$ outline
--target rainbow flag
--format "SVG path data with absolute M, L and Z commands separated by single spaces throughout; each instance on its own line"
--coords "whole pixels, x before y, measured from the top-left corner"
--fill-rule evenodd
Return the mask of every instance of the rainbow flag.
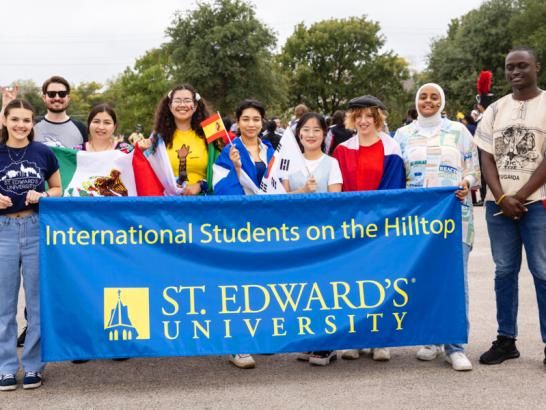
M 200 124 L 204 131 L 207 143 L 210 143 L 217 139 L 222 137 L 227 134 L 226 130 L 221 117 L 219 113 L 217 112 L 205 120 Z

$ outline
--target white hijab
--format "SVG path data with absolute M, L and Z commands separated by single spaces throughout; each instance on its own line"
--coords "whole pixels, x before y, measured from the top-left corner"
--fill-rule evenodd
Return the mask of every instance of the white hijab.
M 441 124 L 442 120 L 441 114 L 445 106 L 445 95 L 443 90 L 438 84 L 434 83 L 428 83 L 421 86 L 418 90 L 416 94 L 415 100 L 416 108 L 418 113 L 417 124 L 420 129 L 425 132 L 433 130 Z M 433 115 L 429 117 L 424 117 L 419 110 L 419 98 L 420 94 L 425 87 L 432 87 L 436 89 L 439 94 L 441 98 L 441 104 L 437 112 Z

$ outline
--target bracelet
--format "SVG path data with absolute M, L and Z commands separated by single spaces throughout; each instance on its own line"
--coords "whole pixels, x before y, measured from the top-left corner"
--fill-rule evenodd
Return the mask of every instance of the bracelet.
M 43 194 L 45 197 L 50 197 L 50 195 L 48 191 L 44 191 Z
M 494 202 L 498 205 L 500 205 L 503 200 L 505 199 L 506 195 L 507 194 L 502 194 L 504 195 L 500 195 L 502 196 L 496 201 Z

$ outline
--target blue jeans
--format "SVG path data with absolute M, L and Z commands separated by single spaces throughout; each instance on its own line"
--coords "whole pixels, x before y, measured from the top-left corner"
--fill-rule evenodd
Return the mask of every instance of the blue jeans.
M 43 371 L 44 364 L 41 360 L 40 333 L 40 304 L 39 281 L 39 227 L 38 216 L 34 214 L 19 218 L 0 216 L 0 374 L 15 374 L 19 368 L 19 362 L 16 345 L 17 337 L 17 326 L 16 317 L 18 301 L 18 297 L 22 274 L 26 300 L 28 329 L 22 356 L 22 363 L 24 371 Z
M 518 288 L 518 279 L 522 258 L 522 244 L 525 248 L 529 270 L 533 276 L 539 312 L 541 334 L 543 342 L 546 343 L 546 210 L 541 202 L 529 205 L 528 211 L 517 221 L 502 215 L 492 216 L 501 209 L 493 202 L 487 201 L 486 206 L 486 216 L 493 257 L 496 266 L 495 275 L 495 287 L 497 311 L 498 335 L 515 338 L 517 334 Z
M 468 285 L 468 281 L 467 277 L 468 271 L 468 261 L 470 252 L 472 249 L 472 247 L 465 243 L 463 243 L 463 256 L 464 278 L 465 304 L 466 308 L 467 322 L 467 331 L 469 328 L 469 321 L 468 314 L 469 308 Z M 446 355 L 449 355 L 456 352 L 464 352 L 464 348 L 462 344 L 445 344 L 444 347 Z

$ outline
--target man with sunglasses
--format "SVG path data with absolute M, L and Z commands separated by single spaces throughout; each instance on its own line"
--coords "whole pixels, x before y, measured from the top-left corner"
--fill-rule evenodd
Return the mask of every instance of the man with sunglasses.
M 67 80 L 59 76 L 53 76 L 44 82 L 42 86 L 43 100 L 47 109 L 47 114 L 43 117 L 38 119 L 34 127 L 35 140 L 51 146 L 60 146 L 71 148 L 82 144 L 87 141 L 87 128 L 83 123 L 68 116 L 66 112 L 70 102 L 70 85 Z M 26 337 L 26 326 L 18 339 L 17 344 L 19 347 L 23 347 Z M 4 97 L 15 98 L 18 90 L 18 86 L 10 94 L 4 89 L 2 89 Z
M 42 86 L 42 97 L 47 109 L 47 114 L 42 118 L 37 121 L 34 128 L 36 136 L 36 140 L 52 146 L 62 146 L 70 148 L 82 144 L 87 141 L 87 131 L 86 127 L 83 123 L 68 116 L 66 111 L 70 103 L 70 86 L 67 80 L 59 76 L 53 76 L 44 82 Z

